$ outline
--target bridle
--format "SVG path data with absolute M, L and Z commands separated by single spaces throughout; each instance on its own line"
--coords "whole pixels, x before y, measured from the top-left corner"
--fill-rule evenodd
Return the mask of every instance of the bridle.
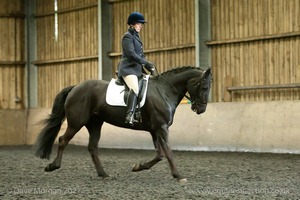
M 176 90 L 177 92 L 178 93 L 182 95 L 190 101 L 193 106 L 196 103 L 202 105 L 207 105 L 204 103 L 200 102 L 200 100 L 198 97 L 197 99 L 195 94 L 195 98 L 196 99 L 193 99 L 189 96 L 185 94 L 184 94 L 180 91 L 171 83 L 164 77 L 162 76 L 161 75 L 157 70 L 156 66 L 154 66 L 157 73 L 157 76 L 161 78 Z M 201 84 L 200 85 L 201 80 L 193 84 L 197 84 L 198 85 L 196 89 L 196 92 L 195 93 L 197 94 L 198 91 Z
M 159 74 L 157 75 L 161 78 L 176 90 L 177 92 L 178 93 L 182 95 L 188 99 L 190 101 L 191 101 L 192 104 L 194 101 L 193 99 L 192 101 L 192 98 L 185 94 L 184 94 L 180 91 L 171 83 L 165 78 Z

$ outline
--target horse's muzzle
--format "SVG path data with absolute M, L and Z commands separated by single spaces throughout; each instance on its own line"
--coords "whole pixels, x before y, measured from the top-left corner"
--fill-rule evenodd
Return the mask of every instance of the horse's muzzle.
M 196 115 L 197 113 L 198 115 L 204 113 L 206 110 L 206 105 L 208 104 L 196 104 L 198 105 L 193 104 L 191 108 L 195 113 L 196 111 Z

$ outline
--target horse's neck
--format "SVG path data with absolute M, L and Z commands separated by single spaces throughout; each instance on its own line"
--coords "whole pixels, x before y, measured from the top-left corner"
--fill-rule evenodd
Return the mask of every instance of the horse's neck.
M 194 74 L 190 72 L 186 72 L 179 74 L 175 74 L 171 80 L 171 83 L 179 89 L 177 90 L 180 90 L 185 93 L 186 91 L 186 85 L 189 80 L 194 77 L 195 77 L 195 74 Z
M 176 103 L 179 104 L 182 99 L 187 91 L 187 87 L 186 87 L 188 80 L 189 80 L 194 77 L 196 75 L 190 72 L 181 72 L 183 73 L 174 74 L 171 76 L 165 78 L 168 79 L 171 84 L 169 85 L 170 89 L 169 91 L 172 91 L 172 96 L 173 94 L 175 99 L 176 97 L 177 101 Z

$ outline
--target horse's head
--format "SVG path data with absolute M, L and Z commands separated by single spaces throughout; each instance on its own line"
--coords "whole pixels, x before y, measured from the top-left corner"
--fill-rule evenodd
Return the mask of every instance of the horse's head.
M 200 114 L 205 112 L 208 101 L 209 95 L 212 79 L 211 68 L 209 68 L 209 69 L 203 72 L 200 78 L 198 77 L 194 78 L 189 81 L 188 82 L 187 88 L 189 95 L 190 93 L 191 101 L 191 109 L 199 115 Z

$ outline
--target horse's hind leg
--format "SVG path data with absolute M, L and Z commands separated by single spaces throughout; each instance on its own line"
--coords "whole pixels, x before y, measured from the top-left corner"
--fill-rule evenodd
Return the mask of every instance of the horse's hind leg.
M 65 133 L 60 137 L 59 138 L 59 143 L 58 147 L 57 156 L 54 161 L 46 166 L 45 171 L 52 171 L 60 168 L 62 159 L 63 152 L 65 148 L 68 144 L 69 142 L 79 130 L 78 128 L 76 129 L 70 128 L 70 126 L 69 125 Z
M 164 155 L 163 151 L 158 141 L 157 136 L 153 133 L 151 133 L 152 138 L 155 149 L 156 149 L 157 153 L 156 157 L 152 160 L 148 162 L 140 164 L 136 164 L 132 167 L 132 171 L 135 172 L 141 171 L 143 170 L 147 170 L 154 166 L 156 164 L 163 159 Z
M 98 156 L 98 144 L 100 139 L 101 133 L 101 129 L 103 122 L 98 122 L 95 120 L 91 120 L 86 126 L 90 135 L 89 140 L 88 149 L 92 158 L 92 160 L 95 166 L 98 176 L 105 178 L 108 177 L 101 164 L 100 160 Z

